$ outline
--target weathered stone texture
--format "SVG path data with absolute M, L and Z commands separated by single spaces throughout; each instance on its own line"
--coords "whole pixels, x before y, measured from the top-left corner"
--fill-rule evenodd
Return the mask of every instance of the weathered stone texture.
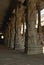
M 19 5 L 17 6 L 16 11 L 15 11 L 16 15 L 14 14 L 14 16 L 11 18 L 11 21 L 10 24 L 8 26 L 5 32 L 5 42 L 7 44 L 7 46 L 13 49 L 14 48 L 14 43 L 15 43 L 15 47 L 19 49 L 24 49 L 24 44 L 25 44 L 25 33 L 23 35 L 21 35 L 21 26 L 23 22 L 26 22 L 26 19 L 25 19 L 25 14 L 27 14 L 27 23 L 26 24 L 28 24 L 28 29 L 27 29 L 27 32 L 28 32 L 28 43 L 27 44 L 28 44 L 28 50 L 27 50 L 27 54 L 39 54 L 39 53 L 42 53 L 42 45 L 40 44 L 41 42 L 39 38 L 39 34 L 37 34 L 37 30 L 35 29 L 35 25 L 36 25 L 36 1 L 35 0 L 29 0 L 27 1 L 27 13 L 24 14 L 25 8 L 26 6 L 24 7 L 24 5 L 22 3 L 24 2 L 24 0 L 22 0 L 22 3 L 20 4 L 20 8 Z M 16 25 L 16 31 L 15 31 L 15 25 Z M 16 34 L 16 37 L 15 37 L 15 34 Z M 17 23 L 15 24 L 15 22 Z M 21 0 L 20 0 L 21 1 Z M 16 41 L 16 42 L 15 42 Z
M 11 23 L 12 21 L 12 25 L 11 36 L 12 34 L 11 39 L 11 48 L 14 48 L 14 41 L 15 31 L 15 27 L 14 29 L 15 25 L 15 18 L 14 16 L 12 20 Z
M 16 38 L 17 36 L 16 44 L 16 48 L 20 49 L 24 49 L 24 36 L 21 35 L 21 26 L 23 22 L 22 17 L 23 19 L 24 12 L 24 8 L 22 4 L 21 3 L 21 7 L 19 9 L 18 7 L 17 16 L 17 26 L 16 24 L 17 28 Z
M 35 5 L 37 4 L 33 4 L 33 5 L 31 4 L 35 2 L 34 1 L 29 4 L 31 5 L 28 5 L 28 54 L 35 54 L 42 53 L 42 47 L 39 43 L 37 35 L 37 31 L 35 29 L 36 15 L 36 9 Z

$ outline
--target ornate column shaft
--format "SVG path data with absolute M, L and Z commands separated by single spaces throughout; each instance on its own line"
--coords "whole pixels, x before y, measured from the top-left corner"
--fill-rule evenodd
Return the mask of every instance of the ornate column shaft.
M 37 54 L 42 53 L 42 46 L 39 44 L 37 43 L 39 43 L 37 37 L 38 39 L 37 34 L 37 32 L 35 28 L 36 18 L 36 4 L 35 0 L 31 1 L 33 0 L 28 0 L 27 3 L 27 12 L 28 16 L 27 14 L 28 19 L 27 17 L 28 21 L 27 19 L 28 23 L 27 21 L 28 25 L 27 28 L 28 26 L 27 32 L 28 30 L 28 40 L 27 38 L 28 42 L 27 45 L 28 43 L 28 52 L 26 53 L 31 54 Z
M 21 27 L 23 23 L 23 18 L 24 12 L 24 8 L 22 4 L 23 3 L 20 3 L 17 8 L 17 19 L 16 24 L 17 26 L 16 27 L 17 31 L 16 36 L 17 38 L 16 43 L 16 47 L 19 49 L 24 49 L 24 36 L 21 35 Z

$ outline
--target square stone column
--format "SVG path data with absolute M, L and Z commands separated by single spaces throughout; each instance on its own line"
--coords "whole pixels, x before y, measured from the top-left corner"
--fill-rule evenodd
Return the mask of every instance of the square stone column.
M 31 1 L 33 0 L 29 0 L 28 2 L 27 0 L 27 12 L 28 16 L 27 14 L 28 23 L 27 21 L 28 25 L 28 52 L 26 53 L 31 54 L 38 54 L 42 53 L 42 46 L 39 41 L 36 29 L 35 30 L 36 17 L 36 5 L 35 0 Z
M 24 49 L 24 44 L 25 42 L 24 41 L 26 41 L 24 39 L 25 36 L 24 35 L 21 35 L 21 26 L 22 26 L 23 21 L 25 20 L 23 18 L 24 17 L 24 6 L 22 4 L 18 5 L 18 7 L 17 7 L 17 13 L 16 14 L 17 14 L 17 21 L 16 21 L 16 31 L 18 32 L 16 33 L 16 49 Z M 20 7 L 19 7 L 20 6 Z
M 11 47 L 13 50 L 14 46 L 14 42 L 15 32 L 15 14 L 13 18 L 12 16 L 11 23 Z

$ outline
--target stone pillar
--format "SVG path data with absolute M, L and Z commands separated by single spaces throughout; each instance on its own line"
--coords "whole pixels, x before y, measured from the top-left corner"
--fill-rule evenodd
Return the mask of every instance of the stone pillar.
M 7 36 L 7 48 L 8 46 L 9 42 L 8 44 L 9 40 L 9 27 L 7 27 L 7 32 L 6 30 Z
M 11 21 L 12 26 L 11 33 L 11 48 L 14 48 L 14 43 L 15 31 L 15 16 L 14 16 Z
M 16 37 L 16 48 L 20 49 L 24 49 L 24 34 L 22 37 L 21 32 L 21 26 L 23 21 L 22 17 L 23 19 L 24 12 L 24 8 L 22 4 L 23 3 L 20 3 L 17 8 L 17 17 L 16 26 L 17 24 L 16 29 L 17 29 L 16 32 L 17 30 Z
M 9 49 L 11 45 L 11 27 L 9 22 Z
M 28 46 L 28 52 L 26 53 L 31 54 L 37 54 L 42 53 L 42 47 L 39 42 L 38 40 L 37 33 L 36 28 L 35 30 L 36 17 L 36 5 L 35 0 L 31 1 L 33 0 L 28 0 L 27 3 L 27 15 L 28 13 L 27 17 L 28 21 L 27 19 L 28 27 L 27 25 L 28 30 L 27 28 L 28 33 L 27 31 L 28 35 L 28 40 L 27 38 L 28 42 L 27 40 L 28 44 L 27 42 Z
M 39 38 L 40 43 L 42 46 L 43 48 L 43 35 L 41 23 L 41 11 L 40 6 L 40 2 L 39 0 L 37 5 L 38 17 L 38 29 L 37 30 Z
M 6 31 L 7 35 L 7 46 L 8 48 L 9 40 L 9 27 L 7 27 L 7 33 Z
M 5 31 L 4 35 L 5 39 L 5 46 L 9 47 L 8 46 L 8 27 Z
M 10 24 L 8 24 L 8 46 L 10 49 Z
M 4 34 L 4 42 L 6 46 L 7 40 L 7 34 L 5 29 Z

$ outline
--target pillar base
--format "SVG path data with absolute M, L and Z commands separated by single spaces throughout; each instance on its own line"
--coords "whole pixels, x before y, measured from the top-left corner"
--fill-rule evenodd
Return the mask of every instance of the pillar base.
M 42 54 L 43 53 L 42 49 L 43 51 L 42 47 L 32 47 L 34 48 L 29 48 L 27 53 L 28 55 L 37 54 Z

